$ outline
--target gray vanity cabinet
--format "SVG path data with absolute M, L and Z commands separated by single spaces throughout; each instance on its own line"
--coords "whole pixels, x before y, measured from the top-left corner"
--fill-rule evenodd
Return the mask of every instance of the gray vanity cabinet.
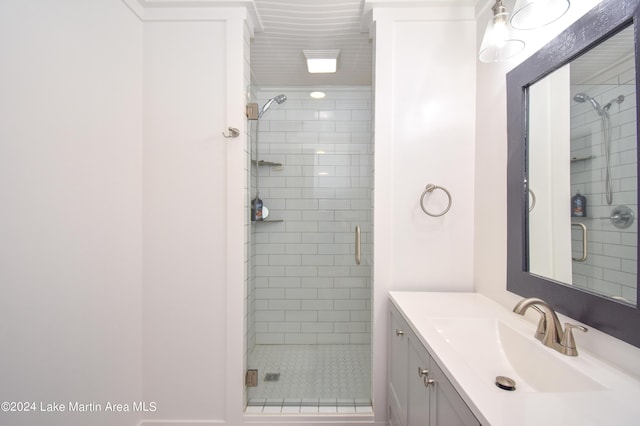
M 411 426 L 434 425 L 432 421 L 432 412 L 435 410 L 431 407 L 432 397 L 432 384 L 428 384 L 428 380 L 433 380 L 431 377 L 431 367 L 432 361 L 428 353 L 411 332 L 408 342 L 408 365 L 405 365 L 405 373 L 408 377 L 407 418 L 406 426 Z
M 430 366 L 430 376 L 435 382 L 435 389 L 430 397 L 435 400 L 435 404 L 432 400 L 432 405 L 436 406 L 436 410 L 431 410 L 430 415 L 430 425 L 449 426 L 480 426 L 480 424 L 469 408 L 462 399 L 436 362 L 432 359 Z
M 389 418 L 391 426 L 403 426 L 407 424 L 408 373 L 407 375 L 408 349 L 408 340 L 410 335 L 413 336 L 408 327 L 395 308 L 391 309 L 389 317 L 389 326 L 388 345 L 389 343 L 388 390 Z
M 414 332 L 396 308 L 392 304 L 389 313 L 389 367 L 388 392 L 389 418 L 391 426 L 479 426 L 480 424 L 447 378 L 444 373 L 419 340 Z

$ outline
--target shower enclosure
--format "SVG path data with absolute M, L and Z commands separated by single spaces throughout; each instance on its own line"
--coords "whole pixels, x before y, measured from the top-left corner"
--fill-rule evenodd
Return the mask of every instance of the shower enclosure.
M 572 63 L 571 107 L 570 176 L 572 196 L 579 192 L 586 199 L 587 209 L 584 217 L 572 217 L 571 245 L 573 258 L 572 267 L 572 281 L 574 285 L 631 304 L 636 304 L 637 262 L 637 223 L 623 220 L 625 211 L 637 214 L 637 168 L 635 84 L 635 65 L 632 55 L 615 62 L 600 65 L 595 73 L 581 73 L 575 77 L 574 70 L 590 69 L 588 61 L 584 66 L 580 57 Z M 584 249 L 585 237 L 588 241 L 588 255 Z
M 248 263 L 246 332 L 247 348 L 247 413 L 371 413 L 371 270 L 373 154 L 371 96 L 371 87 L 345 87 L 325 89 L 325 99 L 314 99 L 309 95 L 318 88 L 280 87 L 276 88 L 253 88 L 250 92 L 260 111 L 260 118 L 249 122 L 250 150 L 248 157 L 249 187 L 247 191 L 247 206 L 254 205 L 259 197 L 265 211 L 262 220 L 251 220 L 248 235 Z

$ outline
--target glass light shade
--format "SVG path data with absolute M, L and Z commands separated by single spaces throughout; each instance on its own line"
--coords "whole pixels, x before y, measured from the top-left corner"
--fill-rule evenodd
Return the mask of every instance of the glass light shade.
M 566 13 L 570 6 L 570 0 L 517 0 L 514 9 L 510 22 L 512 27 L 519 30 L 524 30 L 540 28 L 558 19 Z
M 519 53 L 524 49 L 525 45 L 524 41 L 515 38 L 508 23 L 508 15 L 502 6 L 499 10 L 494 10 L 494 15 L 487 25 L 481 45 L 479 55 L 480 61 L 487 63 L 504 61 L 513 57 Z

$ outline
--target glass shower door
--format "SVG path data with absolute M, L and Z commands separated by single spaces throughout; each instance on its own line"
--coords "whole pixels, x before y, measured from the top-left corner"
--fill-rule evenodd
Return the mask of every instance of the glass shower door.
M 261 199 L 269 213 L 265 220 L 251 223 L 250 238 L 247 332 L 247 368 L 257 371 L 257 386 L 247 388 L 248 412 L 358 412 L 370 408 L 371 382 L 371 244 L 373 160 L 371 129 L 371 89 L 349 88 L 328 90 L 324 101 L 315 101 L 308 97 L 309 89 L 291 88 L 276 91 L 265 89 L 257 91 L 258 104 L 262 105 L 281 91 L 286 91 L 287 102 L 272 108 L 252 125 L 252 153 L 258 151 L 260 158 L 251 158 L 251 188 L 259 186 Z M 360 265 L 356 261 L 356 226 L 360 231 Z M 256 195 L 249 189 L 251 199 Z

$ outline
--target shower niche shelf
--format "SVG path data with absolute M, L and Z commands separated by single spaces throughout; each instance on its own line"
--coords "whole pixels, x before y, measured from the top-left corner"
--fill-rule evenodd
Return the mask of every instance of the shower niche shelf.
M 576 162 L 589 160 L 595 158 L 595 156 L 593 155 L 585 157 L 572 157 L 570 161 L 572 163 Z
M 282 163 L 273 162 L 269 161 L 259 160 L 251 160 L 252 165 L 253 164 L 255 164 L 258 166 L 264 166 L 281 167 L 283 166 Z

